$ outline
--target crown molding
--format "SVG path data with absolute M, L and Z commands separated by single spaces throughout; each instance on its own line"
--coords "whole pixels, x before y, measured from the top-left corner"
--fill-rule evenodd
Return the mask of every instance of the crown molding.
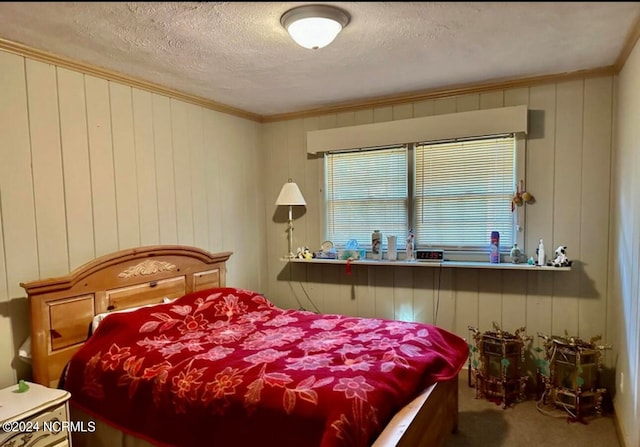
M 338 104 L 296 112 L 262 117 L 264 122 L 272 122 L 305 118 L 322 115 L 340 113 L 372 108 L 396 105 L 475 93 L 483 93 L 491 91 L 527 87 L 544 84 L 564 82 L 573 80 L 612 75 L 618 74 L 613 65 L 594 69 L 558 74 L 512 79 L 504 79 L 485 82 L 446 87 L 447 88 L 425 90 L 406 94 L 377 97 L 364 100 Z
M 24 57 L 65 68 L 107 80 L 121 83 L 126 85 L 173 98 L 217 111 L 262 123 L 263 116 L 222 104 L 193 95 L 188 94 L 157 84 L 139 79 L 110 70 L 89 64 L 80 62 L 4 39 L 0 38 L 0 49 Z
M 620 72 L 624 66 L 633 49 L 637 43 L 640 38 L 640 15 L 638 15 L 634 24 L 630 30 L 626 38 L 625 43 L 614 65 L 616 70 L 616 74 Z

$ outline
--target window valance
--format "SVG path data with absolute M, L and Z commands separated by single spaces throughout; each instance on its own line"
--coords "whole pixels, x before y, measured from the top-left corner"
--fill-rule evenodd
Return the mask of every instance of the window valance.
M 307 152 L 313 154 L 348 149 L 386 146 L 413 142 L 436 141 L 440 140 L 512 133 L 527 133 L 527 105 L 514 106 L 423 117 L 312 131 L 307 131 Z

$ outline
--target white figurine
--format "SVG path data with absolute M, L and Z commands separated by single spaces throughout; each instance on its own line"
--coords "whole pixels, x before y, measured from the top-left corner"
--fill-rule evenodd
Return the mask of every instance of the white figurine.
M 548 264 L 554 267 L 567 267 L 571 266 L 572 262 L 567 258 L 566 253 L 566 246 L 558 246 L 555 251 L 555 256 L 553 260 Z
M 414 255 L 414 234 L 412 230 L 413 229 L 411 229 L 407 238 L 406 245 L 406 260 L 411 261 L 415 260 Z

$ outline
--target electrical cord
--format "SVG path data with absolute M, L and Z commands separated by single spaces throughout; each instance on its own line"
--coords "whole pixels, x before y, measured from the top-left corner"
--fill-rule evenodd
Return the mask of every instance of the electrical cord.
M 321 313 L 320 311 L 308 294 L 302 283 L 303 282 L 299 282 L 300 287 L 304 293 L 308 301 L 312 305 L 315 310 L 315 312 L 319 314 Z M 306 310 L 301 304 L 296 294 L 296 299 L 300 308 L 299 310 Z M 289 284 L 293 292 L 293 289 L 291 285 L 291 283 L 289 283 Z M 295 291 L 294 294 L 295 296 Z
M 577 417 L 565 403 L 556 401 L 556 405 L 557 404 L 563 407 L 566 413 L 559 411 L 551 411 L 543 409 L 544 403 L 544 399 L 547 392 L 545 389 L 540 399 L 536 402 L 536 409 L 542 414 L 553 417 L 558 418 L 563 418 L 567 417 L 567 412 L 571 418 L 577 419 Z
M 434 323 L 432 324 L 436 325 L 438 316 L 440 297 L 441 282 L 442 270 L 443 270 L 442 266 L 439 266 L 438 269 L 437 283 L 436 294 L 436 305 L 434 317 Z
M 545 389 L 542 394 L 541 397 L 536 404 L 536 407 L 539 412 L 545 415 L 558 418 L 563 418 L 567 416 L 568 413 L 572 419 L 577 419 L 577 415 L 572 412 L 568 405 L 561 401 L 555 400 L 555 404 L 563 408 L 565 412 L 557 411 L 556 412 L 548 411 L 542 408 L 544 404 L 545 395 L 547 394 L 547 390 Z M 557 347 L 554 343 L 553 350 L 549 358 L 553 361 L 558 353 L 562 355 L 564 361 L 569 362 L 567 355 L 561 351 L 559 352 Z
M 442 277 L 442 267 L 439 267 L 438 270 L 436 292 L 436 304 L 434 318 L 434 325 L 438 324 L 437 323 L 439 309 L 440 297 L 440 293 Z M 303 285 L 302 282 L 299 282 L 300 287 L 304 293 L 307 300 L 314 308 L 316 313 L 321 313 L 318 308 L 310 297 Z M 300 302 L 299 298 L 293 289 L 291 282 L 289 282 L 289 286 L 291 289 L 295 297 L 300 310 L 306 310 Z

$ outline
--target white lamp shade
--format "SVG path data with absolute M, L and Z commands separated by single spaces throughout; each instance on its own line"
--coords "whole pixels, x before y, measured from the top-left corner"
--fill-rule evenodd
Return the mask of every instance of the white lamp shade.
M 342 10 L 326 5 L 304 5 L 288 11 L 281 18 L 281 23 L 288 32 L 294 41 L 304 48 L 313 49 L 317 49 L 322 48 L 330 44 L 347 24 L 349 21 L 349 16 Z
M 290 180 L 284 184 L 276 201 L 276 205 L 306 205 L 306 202 L 297 184 Z

